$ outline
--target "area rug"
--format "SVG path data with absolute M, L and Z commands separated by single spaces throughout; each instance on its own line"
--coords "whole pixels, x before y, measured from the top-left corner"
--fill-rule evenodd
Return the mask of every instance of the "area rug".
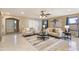
M 41 51 L 52 51 L 63 50 L 61 51 L 66 50 L 67 50 L 68 46 L 68 43 L 65 41 L 61 39 L 57 39 L 53 37 L 48 37 L 50 38 L 44 41 L 40 39 L 37 38 L 37 36 L 30 36 L 32 37 L 28 37 L 26 40 L 33 46 L 38 50 Z

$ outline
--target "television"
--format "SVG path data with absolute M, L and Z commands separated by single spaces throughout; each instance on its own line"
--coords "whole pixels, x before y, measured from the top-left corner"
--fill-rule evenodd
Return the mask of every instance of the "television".
M 77 23 L 77 19 L 79 18 L 75 17 L 73 18 L 68 18 L 68 24 L 76 24 Z

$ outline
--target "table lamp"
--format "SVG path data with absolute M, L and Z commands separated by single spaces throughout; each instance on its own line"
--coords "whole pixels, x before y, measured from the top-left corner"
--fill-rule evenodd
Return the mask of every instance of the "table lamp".
M 65 28 L 66 32 L 69 32 L 69 25 L 65 25 Z

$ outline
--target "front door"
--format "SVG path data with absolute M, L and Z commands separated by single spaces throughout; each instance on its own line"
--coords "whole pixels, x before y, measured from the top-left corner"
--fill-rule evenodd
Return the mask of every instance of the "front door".
M 6 22 L 5 26 L 6 30 L 6 33 L 14 33 L 19 32 L 19 21 L 14 19 L 7 19 Z

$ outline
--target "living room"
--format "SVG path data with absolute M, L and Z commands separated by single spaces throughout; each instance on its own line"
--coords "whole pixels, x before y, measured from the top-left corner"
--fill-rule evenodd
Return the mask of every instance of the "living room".
M 1 43 L 2 41 L 2 45 L 0 49 L 2 50 L 30 50 L 47 51 L 72 51 L 77 50 L 79 49 L 78 45 L 79 33 L 79 23 L 78 18 L 79 14 L 79 10 L 78 8 L 76 9 L 70 8 L 72 9 L 64 8 L 59 8 L 61 9 L 53 8 L 25 8 L 23 9 L 19 8 L 21 9 L 15 8 L 2 8 L 4 9 L 0 9 L 1 11 L 0 18 L 1 18 L 0 22 L 1 20 L 0 30 L 1 28 L 0 34 L 2 38 Z M 26 44 L 27 45 L 26 42 L 28 43 L 28 48 L 27 48 Z M 19 39 L 20 43 L 17 45 Z M 19 45 L 21 45 L 20 47 L 20 49 L 19 49 Z M 22 44 L 24 45 L 22 47 L 21 43 Z M 9 44 L 7 43 L 10 42 Z M 21 42 L 20 40 L 21 38 Z M 25 44 L 23 44 L 24 42 Z M 6 44 L 3 44 L 4 43 Z M 62 48 L 59 48 L 60 47 Z

